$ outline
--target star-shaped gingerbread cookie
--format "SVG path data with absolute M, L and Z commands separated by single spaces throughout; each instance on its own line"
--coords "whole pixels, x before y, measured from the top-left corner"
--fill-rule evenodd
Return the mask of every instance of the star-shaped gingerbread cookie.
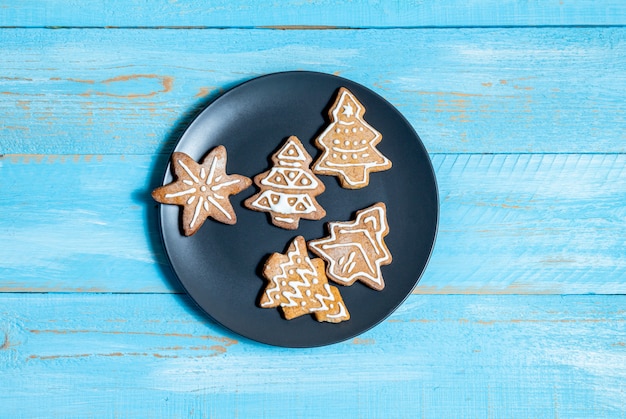
M 157 188 L 151 194 L 158 203 L 178 205 L 183 207 L 182 218 L 183 231 L 185 236 L 190 236 L 197 232 L 204 222 L 209 217 L 226 224 L 236 224 L 236 215 L 229 199 L 230 195 L 237 194 L 251 185 L 251 179 L 241 175 L 227 175 L 225 171 L 226 167 L 227 156 L 225 147 L 220 145 L 216 147 L 203 158 L 202 162 L 198 163 L 185 153 L 175 151 L 172 155 L 171 162 L 176 181 Z
M 389 231 L 386 215 L 386 207 L 384 203 L 378 203 L 368 208 L 357 211 L 355 220 L 347 222 L 332 222 L 328 223 L 329 236 L 319 239 L 309 241 L 308 245 L 310 250 L 328 262 L 326 270 L 327 276 L 332 280 L 343 285 L 351 285 L 358 280 L 376 290 L 382 290 L 385 285 L 382 275 L 381 266 L 391 264 L 392 256 L 384 240 Z

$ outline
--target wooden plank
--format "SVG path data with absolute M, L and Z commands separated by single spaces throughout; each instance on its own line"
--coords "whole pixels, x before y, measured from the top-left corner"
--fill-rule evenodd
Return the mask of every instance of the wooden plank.
M 626 205 L 626 154 L 470 155 L 432 155 L 439 186 L 441 206 L 439 233 L 434 254 L 416 293 L 504 293 L 626 293 Z M 148 193 L 160 183 L 168 155 L 29 156 L 11 155 L 0 159 L 1 198 L 0 233 L 11 245 L 0 246 L 0 292 L 67 292 L 179 292 L 180 288 L 170 272 L 158 235 L 155 204 Z M 251 176 L 245 169 L 237 172 Z M 229 163 L 236 164 L 232 155 Z
M 411 296 L 391 318 L 356 339 L 332 346 L 312 349 L 282 349 L 253 343 L 206 320 L 182 295 L 0 294 L 0 363 L 2 370 L 0 401 L 3 416 L 13 417 L 296 417 L 305 410 L 309 418 L 336 417 L 390 418 L 493 417 L 548 418 L 561 417 L 626 418 L 626 311 L 626 296 Z
M 85 27 L 162 27 L 166 26 L 185 27 L 276 27 L 297 26 L 364 27 L 433 27 L 575 25 L 618 25 L 626 23 L 626 10 L 620 0 L 605 0 L 599 1 L 585 0 L 569 1 L 545 0 L 532 2 L 521 0 L 485 0 L 478 2 L 455 0 L 433 2 L 403 1 L 399 0 L 380 2 L 369 0 L 338 2 L 323 0 L 302 2 L 294 0 L 269 3 L 259 0 L 212 0 L 209 4 L 198 0 L 181 2 L 160 0 L 147 3 L 139 0 L 127 1 L 91 1 L 87 4 L 70 0 L 23 0 L 16 2 L 5 0 L 0 2 L 0 26 L 38 27 L 44 26 Z
M 304 31 L 222 30 L 84 30 L 8 29 L 0 31 L 0 154 L 87 154 L 168 152 L 194 115 L 221 91 L 261 74 L 287 70 L 308 70 L 339 74 L 368 86 L 397 106 L 419 133 L 431 153 L 626 152 L 626 129 L 623 70 L 626 66 L 626 28 L 465 29 Z

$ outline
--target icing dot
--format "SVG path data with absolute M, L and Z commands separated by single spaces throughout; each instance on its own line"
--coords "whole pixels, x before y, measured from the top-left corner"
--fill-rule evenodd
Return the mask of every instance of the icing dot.
M 337 158 L 337 154 L 335 153 L 333 153 L 332 156 L 333 158 Z
M 306 302 L 304 301 L 302 301 L 301 304 L 301 306 L 306 306 Z
M 301 180 L 301 184 L 305 185 L 309 184 L 309 180 L 305 178 Z
M 281 284 L 282 286 L 286 286 L 286 281 L 282 281 Z
M 296 272 L 292 269 L 290 269 L 289 272 L 290 275 L 292 275 Z
M 349 146 L 350 145 L 350 141 L 346 140 L 344 143 L 345 146 Z
M 352 132 L 355 133 L 357 132 L 357 129 L 356 128 L 352 128 Z
M 350 130 L 346 128 L 344 131 L 346 133 L 350 132 L 348 131 Z
M 302 259 L 301 258 L 297 258 L 296 261 L 298 264 L 302 263 Z
M 329 306 L 330 309 L 333 309 L 334 308 L 334 304 L 331 303 Z
M 356 140 L 354 142 L 353 140 L 353 145 L 356 146 L 360 143 Z
M 289 155 L 293 155 L 294 154 L 294 150 L 292 149 L 291 148 L 288 152 Z
M 362 143 L 360 144 L 365 144 L 368 142 L 364 139 L 363 138 L 360 142 Z
M 319 282 L 317 278 L 314 278 L 312 281 L 313 284 L 317 284 Z
M 281 177 L 279 176 L 278 176 L 274 179 L 278 182 L 280 182 L 281 181 Z
M 352 159 L 357 159 L 358 158 L 357 154 L 352 154 Z
M 336 128 L 335 132 L 337 133 L 341 132 L 341 129 L 340 128 Z
M 288 176 L 290 179 L 294 179 L 296 175 L 295 172 L 290 172 L 288 175 Z
M 306 290 L 306 295 L 309 296 L 311 295 L 311 291 L 310 290 Z
M 364 130 L 363 127 L 360 127 L 359 130 L 360 131 L 362 132 Z
M 347 155 L 346 154 L 342 154 L 341 157 L 342 160 L 346 160 L 347 159 Z
M 333 142 L 333 144 L 339 144 L 340 142 L 340 140 L 336 139 L 334 139 Z
M 207 188 L 205 187 L 207 186 L 202 185 L 204 186 L 200 186 L 202 187 L 200 188 L 202 192 L 205 192 Z

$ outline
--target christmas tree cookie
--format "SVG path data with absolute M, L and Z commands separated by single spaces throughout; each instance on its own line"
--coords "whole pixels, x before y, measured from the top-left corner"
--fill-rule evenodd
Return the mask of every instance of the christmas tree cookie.
M 334 286 L 329 285 L 324 270 L 324 261 L 320 259 L 309 259 L 305 239 L 301 236 L 297 236 L 289 245 L 286 254 L 274 253 L 267 260 L 263 268 L 263 276 L 269 281 L 263 292 L 259 302 L 261 308 L 274 308 L 279 307 L 284 316 L 288 320 L 307 314 L 312 314 L 317 321 L 336 323 L 349 320 L 350 316 L 343 301 L 338 289 Z
M 226 224 L 235 224 L 237 219 L 233 208 L 229 200 L 229 196 L 240 192 L 251 185 L 251 179 L 241 175 L 227 175 L 225 171 L 227 156 L 225 146 L 218 146 L 205 156 L 201 163 L 197 163 L 189 156 L 178 151 L 172 154 L 171 162 L 176 180 L 166 185 L 156 188 L 151 195 L 159 203 L 183 206 L 182 219 L 182 228 L 185 236 L 190 236 L 197 232 L 204 222 L 209 217 Z
M 369 173 L 387 170 L 392 167 L 392 162 L 378 151 L 376 146 L 382 139 L 382 134 L 367 123 L 363 118 L 366 109 L 349 90 L 343 87 L 339 91 L 335 100 L 329 112 L 330 124 L 315 141 L 315 145 L 324 153 L 316 161 L 313 166 L 313 171 L 317 174 L 337 176 L 342 187 L 350 189 L 358 189 L 369 185 Z
M 382 275 L 381 266 L 391 264 L 392 256 L 383 239 L 390 232 L 386 217 L 386 207 L 384 203 L 378 203 L 368 208 L 357 211 L 355 220 L 347 222 L 332 222 L 328 223 L 329 236 L 319 239 L 309 241 L 308 245 L 310 250 L 328 262 L 326 273 L 331 280 L 343 285 L 351 285 L 357 280 L 376 290 L 382 290 L 385 285 Z
M 257 211 L 268 212 L 274 225 L 287 229 L 297 229 L 300 219 L 319 220 L 327 214 L 314 197 L 325 191 L 325 186 L 313 173 L 309 167 L 312 159 L 296 136 L 290 136 L 271 159 L 273 164 L 270 170 L 255 176 L 254 183 L 260 188 L 259 192 L 246 200 L 244 204 L 247 208 Z

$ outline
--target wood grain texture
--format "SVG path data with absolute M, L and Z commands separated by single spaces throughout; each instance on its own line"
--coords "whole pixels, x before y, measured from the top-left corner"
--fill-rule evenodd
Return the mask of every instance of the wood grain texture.
M 626 125 L 624 101 L 626 57 L 626 27 L 612 28 L 560 28 L 266 31 L 262 30 L 95 30 L 4 29 L 0 33 L 0 154 L 108 154 L 169 152 L 182 130 L 199 110 L 222 91 L 261 74 L 289 70 L 308 70 L 339 74 L 371 88 L 393 103 L 406 116 L 432 153 L 529 153 L 573 152 L 625 153 Z
M 170 26 L 187 27 L 191 26 L 212 27 L 268 27 L 311 26 L 350 27 L 425 27 L 576 25 L 623 25 L 626 21 L 626 10 L 620 0 L 583 0 L 569 1 L 547 0 L 536 1 L 512 0 L 488 0 L 478 1 L 448 0 L 435 2 L 388 0 L 383 2 L 368 0 L 341 2 L 326 0 L 314 0 L 306 1 L 292 0 L 269 3 L 261 0 L 251 1 L 247 0 L 177 1 L 124 1 L 96 0 L 85 3 L 74 0 L 22 0 L 18 2 L 3 0 L 0 4 L 0 26 L 39 27 L 43 26 L 102 27 L 157 27 Z
M 626 418 L 626 329 L 625 296 L 412 296 L 386 321 L 356 339 L 328 347 L 295 350 L 270 347 L 248 341 L 206 320 L 183 296 L 162 295 L 0 294 L 0 373 L 0 403 L 4 417 L 299 417 L 304 410 L 309 418 L 343 417 L 380 418 L 502 417 L 511 418 Z
M 484 155 L 432 155 L 439 186 L 441 214 L 435 251 L 424 276 L 415 292 L 452 294 L 481 293 L 513 294 L 522 293 L 626 293 L 626 186 L 626 154 Z M 1 197 L 0 234 L 12 244 L 0 247 L 0 292 L 181 292 L 163 253 L 157 226 L 157 206 L 148 193 L 161 182 L 168 155 L 117 155 L 75 156 L 8 155 L 0 160 Z M 236 173 L 254 176 L 243 168 Z M 236 164 L 236 157 L 231 155 L 230 164 Z

